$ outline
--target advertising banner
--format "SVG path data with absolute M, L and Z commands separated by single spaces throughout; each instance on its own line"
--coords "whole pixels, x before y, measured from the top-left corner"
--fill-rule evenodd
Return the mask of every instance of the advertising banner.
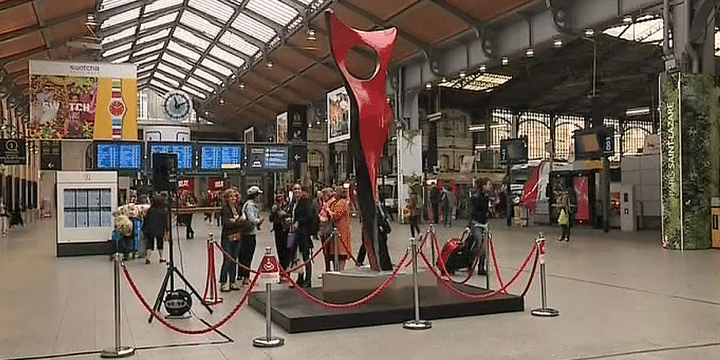
M 286 143 L 288 140 L 287 133 L 288 135 L 288 113 L 284 112 L 276 116 L 276 143 Z
M 307 106 L 303 105 L 288 105 L 287 110 L 288 125 L 287 140 L 295 144 L 302 143 L 307 141 L 307 130 L 308 126 L 307 117 Z
M 717 99 L 720 92 L 712 76 L 702 75 L 665 75 L 661 80 L 662 87 L 661 146 L 661 176 L 663 231 L 663 241 L 673 249 L 709 249 L 712 241 L 711 230 L 711 209 L 710 198 L 717 195 L 718 164 L 717 159 L 717 144 L 718 110 Z
M 589 223 L 591 219 L 590 218 L 589 190 L 589 182 L 588 177 L 584 176 L 580 176 L 575 178 L 574 183 L 574 190 L 576 194 L 577 204 L 577 209 L 574 217 L 576 221 L 584 223 Z
M 137 140 L 137 75 L 136 66 L 132 64 L 82 63 L 67 61 L 51 61 L 29 60 L 30 91 L 30 136 L 34 138 L 52 139 Z
M 328 137 L 328 143 L 334 143 L 336 142 L 350 139 L 350 128 L 351 124 L 350 113 L 350 99 L 345 88 L 342 87 L 327 94 Z

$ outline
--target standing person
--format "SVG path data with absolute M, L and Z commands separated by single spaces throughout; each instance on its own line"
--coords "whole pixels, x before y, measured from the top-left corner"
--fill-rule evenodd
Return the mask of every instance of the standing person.
M 289 227 L 288 216 L 289 216 L 285 196 L 282 192 L 278 192 L 275 198 L 275 202 L 271 208 L 270 216 L 269 220 L 273 223 L 272 230 L 274 233 L 276 249 L 280 265 L 286 270 L 285 266 L 287 263 L 287 239 Z
M 418 197 L 416 192 L 412 188 L 410 191 L 410 197 L 408 205 L 411 235 L 411 237 L 415 238 L 416 234 L 420 235 L 420 230 L 419 225 L 420 217 L 422 213 L 422 203 Z
M 434 224 L 438 224 L 440 220 L 439 215 L 440 192 L 438 190 L 437 186 L 432 186 L 430 196 L 430 201 L 433 213 L 433 222 Z
M 339 243 L 337 245 L 338 263 L 335 268 L 343 271 L 352 249 L 350 222 L 351 215 L 349 202 L 347 198 L 347 190 L 342 186 L 337 186 L 335 190 L 335 200 L 330 203 L 328 207 L 328 214 L 332 222 L 337 230 Z M 335 247 L 333 246 L 331 251 L 333 256 L 330 260 L 334 261 Z
M 312 248 L 311 235 L 314 219 L 318 217 L 317 211 L 313 211 L 312 201 L 309 196 L 309 190 L 302 188 L 300 184 L 294 184 L 293 188 L 294 202 L 292 210 L 292 230 L 295 234 L 294 242 L 291 245 L 289 253 L 289 259 L 295 259 L 298 249 L 302 256 L 303 261 L 306 262 L 304 269 L 300 269 L 297 280 L 298 285 L 307 288 L 311 287 L 312 269 L 312 265 L 309 261 L 310 257 L 310 252 Z
M 321 194 L 322 198 L 322 205 L 319 214 L 320 228 L 318 236 L 321 244 L 324 244 L 332 235 L 335 225 L 329 214 L 331 204 L 337 201 L 335 191 L 329 187 L 322 190 Z M 332 261 L 332 257 L 334 253 L 334 244 L 330 242 L 323 248 L 325 268 L 326 273 L 330 271 L 330 262 Z
M 168 222 L 168 209 L 163 197 L 157 196 L 152 199 L 151 204 L 146 213 L 143 223 L 142 230 L 146 240 L 146 247 L 147 251 L 145 263 L 150 265 L 151 259 L 150 261 L 151 252 L 157 248 L 159 256 L 159 262 L 162 263 L 166 262 L 163 253 L 164 238 L 166 233 L 169 229 Z
M 264 222 L 264 218 L 260 216 L 260 211 L 256 199 L 263 191 L 257 186 L 251 186 L 247 191 L 247 200 L 243 205 L 242 212 L 245 217 L 248 224 L 243 232 L 242 239 L 239 251 L 239 262 L 243 265 L 239 270 L 239 276 L 242 280 L 243 285 L 248 285 L 250 282 L 249 268 L 252 262 L 256 246 L 256 235 L 260 225 Z
M 445 185 L 442 190 L 440 197 L 440 204 L 443 216 L 443 222 L 446 227 L 450 227 L 452 219 L 451 212 L 452 214 L 452 205 L 451 194 L 448 185 Z
M 486 238 L 487 221 L 489 208 L 488 191 L 485 180 L 481 180 L 476 183 L 476 190 L 474 195 L 470 198 L 471 210 L 471 218 L 469 226 L 472 232 L 473 238 L 473 242 L 470 249 L 472 254 L 480 254 L 480 258 L 478 266 L 478 275 L 487 275 L 485 264 L 486 256 L 484 249 L 484 242 Z
M 228 255 L 224 256 L 220 274 L 221 292 L 227 292 L 234 290 L 240 290 L 241 286 L 240 282 L 236 280 L 237 270 L 237 266 L 233 260 L 238 261 L 240 246 L 240 240 L 242 236 L 240 227 L 241 223 L 240 216 L 240 212 L 237 205 L 237 194 L 233 189 L 229 189 L 224 192 L 222 197 L 223 203 L 221 214 L 222 220 L 221 246 Z
M 8 209 L 8 208 L 3 198 L 0 198 L 0 236 L 4 236 L 8 235 L 9 225 L 9 219 L 10 215 Z
M 561 236 L 558 241 L 563 242 L 561 241 L 569 242 L 570 238 L 570 208 L 569 197 L 568 192 L 561 189 L 558 195 L 558 206 L 560 209 L 560 213 L 558 219 L 558 223 L 562 231 Z
M 193 213 L 189 213 L 185 215 L 186 235 L 186 239 L 194 239 L 194 231 L 192 227 L 192 223 Z M 189 208 L 196 207 L 197 205 L 197 200 L 193 193 L 187 193 L 186 199 L 185 206 Z

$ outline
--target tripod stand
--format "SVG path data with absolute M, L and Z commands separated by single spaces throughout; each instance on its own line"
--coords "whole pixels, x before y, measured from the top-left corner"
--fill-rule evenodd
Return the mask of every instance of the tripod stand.
M 159 312 L 161 307 L 163 298 L 165 294 L 174 291 L 174 275 L 177 275 L 185 284 L 189 288 L 191 292 L 210 313 L 213 313 L 212 309 L 204 302 L 202 297 L 178 269 L 174 266 L 173 240 L 172 231 L 172 208 L 171 204 L 167 204 L 167 218 L 169 233 L 169 258 L 167 264 L 167 270 L 153 307 L 154 311 Z M 151 314 L 148 319 L 148 323 L 152 322 L 153 317 Z M 170 286 L 170 290 L 167 290 L 168 282 Z M 172 201 L 172 197 L 168 196 L 169 200 Z M 177 199 L 178 203 L 179 208 L 179 199 Z

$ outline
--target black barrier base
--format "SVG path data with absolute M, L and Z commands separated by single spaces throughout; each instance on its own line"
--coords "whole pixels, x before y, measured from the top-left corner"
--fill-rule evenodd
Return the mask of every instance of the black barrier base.
M 291 289 L 273 290 L 272 310 L 272 321 L 290 333 L 295 333 L 391 324 L 400 324 L 415 317 L 412 303 L 398 305 L 371 303 L 353 309 L 330 309 L 311 302 L 295 290 Z M 420 290 L 421 318 L 427 320 L 524 311 L 524 298 L 514 295 L 498 295 L 488 300 L 474 301 L 463 299 L 440 285 L 435 288 L 424 288 Z M 266 292 L 256 292 L 249 297 L 249 305 L 264 316 Z M 482 294 L 491 292 L 484 289 L 460 284 L 457 288 L 467 293 Z M 322 288 L 312 288 L 309 292 L 318 298 L 322 298 Z

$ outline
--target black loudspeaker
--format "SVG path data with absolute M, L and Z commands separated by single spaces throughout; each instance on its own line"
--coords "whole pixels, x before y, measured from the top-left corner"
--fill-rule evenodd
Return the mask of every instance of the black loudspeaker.
M 154 189 L 156 191 L 166 191 L 177 190 L 178 183 L 177 180 L 177 154 L 154 153 L 152 156 L 153 172 L 153 176 L 152 180 Z

